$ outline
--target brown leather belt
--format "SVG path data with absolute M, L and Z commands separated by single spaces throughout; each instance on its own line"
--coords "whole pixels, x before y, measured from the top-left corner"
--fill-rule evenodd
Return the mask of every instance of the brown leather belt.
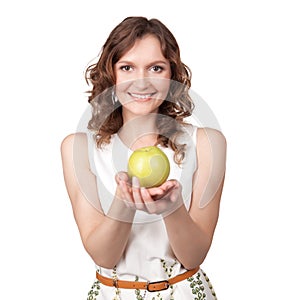
M 169 288 L 169 286 L 175 284 L 192 276 L 199 270 L 199 266 L 197 268 L 190 270 L 171 278 L 167 280 L 158 281 L 154 282 L 145 282 L 131 281 L 119 280 L 102 276 L 102 275 L 97 272 L 96 273 L 96 278 L 104 285 L 118 288 L 131 289 L 144 289 L 149 291 L 150 292 L 165 290 Z

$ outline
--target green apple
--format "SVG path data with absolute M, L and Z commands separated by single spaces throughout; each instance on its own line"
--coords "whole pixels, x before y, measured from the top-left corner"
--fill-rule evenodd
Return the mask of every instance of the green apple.
M 141 186 L 146 188 L 159 186 L 164 183 L 167 179 L 169 175 L 170 171 L 170 164 L 167 156 L 162 150 L 155 146 L 149 146 L 147 147 L 139 148 L 132 153 L 128 161 L 128 175 L 132 178 L 133 176 L 138 178 Z

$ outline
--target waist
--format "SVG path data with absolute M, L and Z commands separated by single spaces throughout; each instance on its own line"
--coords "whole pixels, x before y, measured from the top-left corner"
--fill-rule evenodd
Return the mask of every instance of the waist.
M 98 272 L 96 272 L 96 277 L 99 281 L 101 283 L 107 286 L 118 288 L 131 289 L 142 289 L 147 290 L 150 292 L 160 291 L 168 289 L 171 286 L 179 282 L 189 278 L 195 274 L 199 269 L 199 267 L 196 268 L 191 270 L 190 270 L 165 280 L 154 281 L 148 282 L 150 281 L 134 281 L 120 280 L 115 276 L 111 278 L 110 277 L 106 277 L 102 275 Z

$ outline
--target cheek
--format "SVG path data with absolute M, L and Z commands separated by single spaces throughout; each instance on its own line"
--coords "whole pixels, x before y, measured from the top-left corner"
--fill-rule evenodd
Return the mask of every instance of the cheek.
M 128 101 L 128 97 L 127 93 L 129 88 L 131 84 L 130 82 L 126 81 L 117 81 L 116 84 L 115 89 L 116 95 L 118 99 L 122 105 L 126 104 Z
M 116 85 L 117 85 L 125 81 L 126 81 L 126 74 L 122 71 L 121 70 L 116 68 L 115 66 L 114 68 L 114 72 Z
M 153 83 L 153 86 L 155 86 L 156 90 L 160 92 L 162 94 L 166 96 L 167 96 L 170 86 L 170 80 L 168 77 L 167 79 L 163 79 L 157 80 Z
M 117 74 L 116 77 L 116 84 L 118 85 L 125 81 L 125 80 L 122 76 Z
M 126 81 L 128 82 L 124 81 L 123 82 L 121 81 L 119 82 L 117 82 L 115 88 L 117 94 L 120 94 L 125 93 L 129 90 L 128 89 L 130 86 L 131 85 L 130 82 Z
M 115 77 L 116 85 L 120 84 L 123 80 L 124 82 L 124 79 L 123 79 L 121 74 L 119 72 L 115 72 Z

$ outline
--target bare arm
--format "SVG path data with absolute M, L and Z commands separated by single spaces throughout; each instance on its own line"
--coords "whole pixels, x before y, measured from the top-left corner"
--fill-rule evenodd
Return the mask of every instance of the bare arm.
M 84 247 L 96 264 L 106 268 L 112 268 L 116 265 L 123 253 L 126 246 L 131 229 L 131 223 L 134 217 L 134 211 L 126 206 L 122 200 L 120 200 L 121 196 L 120 184 L 124 184 L 123 180 L 118 181 L 116 193 L 108 215 L 103 214 L 98 197 L 96 182 L 96 178 L 90 169 L 88 157 L 87 142 L 86 134 L 74 134 L 66 137 L 62 142 L 61 149 L 64 177 L 66 186 L 72 206 L 74 217 L 76 221 Z
M 225 173 L 226 147 L 226 142 L 224 136 L 218 131 L 211 129 L 199 129 L 197 136 L 197 155 L 198 167 L 194 176 L 192 202 L 189 213 L 183 205 L 173 213 L 164 218 L 165 223 L 171 246 L 178 260 L 182 263 L 185 268 L 190 269 L 200 265 L 204 260 L 209 250 L 213 237 L 219 214 L 219 207 L 222 191 Z

